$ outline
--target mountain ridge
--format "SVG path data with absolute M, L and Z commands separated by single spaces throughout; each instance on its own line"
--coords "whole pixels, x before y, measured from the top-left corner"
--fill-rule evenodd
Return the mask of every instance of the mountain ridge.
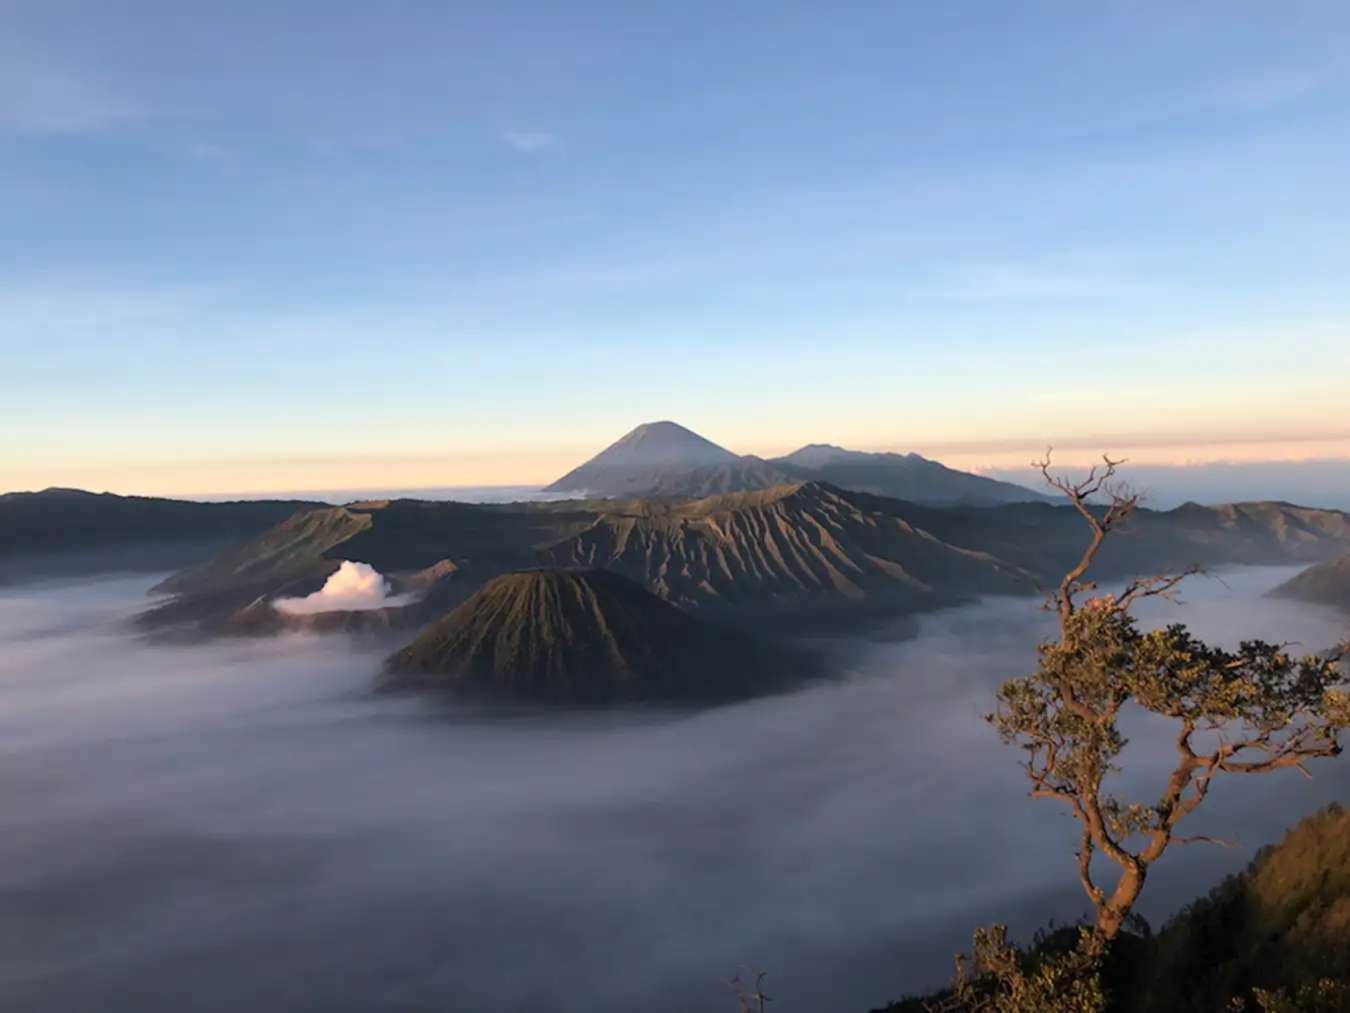
M 708 467 L 733 465 L 739 459 L 733 453 L 692 431 L 670 420 L 640 424 L 598 453 L 545 488 L 546 492 L 586 492 L 610 494 L 647 494 L 649 488 L 660 476 Z
M 993 505 L 1009 502 L 1040 501 L 1048 498 L 1024 487 L 952 469 L 914 453 L 904 454 L 854 451 L 829 444 L 809 444 L 788 455 L 768 460 L 752 455 L 737 455 L 673 421 L 642 424 L 544 489 L 550 492 L 577 492 L 600 496 L 693 499 L 721 492 L 746 491 L 814 479 L 852 489 L 904 499 L 915 503 Z
M 802 477 L 808 477 L 853 490 L 900 499 L 923 505 L 957 505 L 992 506 L 1020 502 L 1050 502 L 1052 498 L 1019 485 L 953 469 L 916 453 L 872 452 L 855 451 L 827 444 L 810 444 L 784 457 L 773 459 L 770 463 L 789 470 Z
M 1071 565 L 1082 548 L 1083 522 L 1071 507 L 1019 502 L 995 507 L 929 507 L 810 481 L 689 500 L 653 499 L 477 504 L 407 500 L 308 511 L 165 581 L 158 589 L 177 597 L 146 618 L 151 625 L 195 618 L 215 621 L 259 599 L 310 594 L 343 559 L 372 565 L 401 591 L 415 575 L 440 565 L 440 576 L 418 586 L 452 603 L 506 571 L 535 567 L 612 569 L 682 607 L 751 619 L 776 615 L 828 623 L 940 607 L 987 593 L 1027 594 Z M 1350 514 L 1261 503 L 1137 512 L 1098 558 L 1103 578 L 1178 570 L 1190 565 L 1315 563 L 1350 550 Z
M 37 492 L 20 491 L 0 494 L 0 559 L 6 564 L 0 572 L 0 581 L 47 574 L 98 572 L 102 570 L 164 570 L 178 568 L 267 529 L 299 511 L 320 506 L 305 500 L 248 500 L 209 502 L 146 496 L 128 496 L 52 486 Z
M 1031 576 L 989 554 L 950 545 L 912 526 L 896 514 L 860 507 L 842 490 L 813 481 L 728 494 L 688 502 L 605 513 L 583 532 L 543 553 L 550 565 L 608 567 L 645 583 L 656 593 L 683 606 L 767 606 L 798 598 L 801 606 L 862 601 L 875 596 L 897 603 L 950 602 L 961 596 L 943 590 L 957 577 L 964 593 L 1012 593 L 1032 587 Z

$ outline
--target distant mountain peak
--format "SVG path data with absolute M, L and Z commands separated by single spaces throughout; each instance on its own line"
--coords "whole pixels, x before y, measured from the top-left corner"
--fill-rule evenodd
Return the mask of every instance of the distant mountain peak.
M 52 497 L 75 498 L 95 497 L 101 494 L 90 491 L 71 487 L 52 486 L 42 489 L 33 495 Z
M 547 491 L 580 493 L 596 497 L 694 499 L 717 494 L 769 488 L 817 478 L 843 488 L 933 505 L 991 505 L 999 503 L 1045 500 L 1043 496 L 1025 488 L 952 469 L 914 453 L 863 452 L 828 443 L 810 443 L 783 457 L 767 460 L 748 455 L 740 457 L 675 422 L 664 420 L 640 424 L 600 453 L 547 487 Z
M 777 462 L 804 468 L 819 468 L 840 462 L 905 461 L 923 462 L 928 460 L 916 452 L 864 451 L 853 450 L 829 443 L 810 443 L 787 455 L 773 459 Z
M 854 451 L 824 442 L 804 446 L 769 463 L 800 476 L 818 478 L 842 487 L 921 503 L 938 504 L 990 505 L 998 503 L 1045 500 L 1044 496 L 1022 487 L 950 468 L 915 453 L 875 452 Z
M 548 487 L 548 491 L 637 492 L 649 485 L 652 477 L 660 473 L 681 472 L 738 462 L 736 455 L 693 431 L 672 421 L 662 420 L 639 425 L 601 452 Z
M 853 451 L 830 443 L 810 443 L 787 455 L 776 459 L 777 462 L 808 469 L 815 469 L 834 462 L 864 458 L 871 456 L 857 451 Z
M 703 438 L 686 427 L 671 420 L 658 420 L 639 424 L 626 435 L 625 439 L 640 435 L 655 433 L 670 432 L 682 434 L 702 440 Z
M 638 425 L 591 461 L 597 461 L 619 449 L 640 449 L 645 459 L 667 458 L 681 463 L 712 464 L 736 459 L 736 455 L 689 429 L 672 421 L 662 420 Z

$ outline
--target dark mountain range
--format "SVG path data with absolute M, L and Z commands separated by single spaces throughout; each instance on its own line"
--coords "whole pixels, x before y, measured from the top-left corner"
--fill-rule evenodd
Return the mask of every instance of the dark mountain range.
M 811 482 L 687 501 L 648 500 L 497 504 L 469 504 L 404 500 L 360 503 L 303 512 L 248 542 L 166 580 L 157 590 L 175 596 L 143 617 L 150 626 L 202 621 L 213 631 L 241 623 L 253 629 L 273 598 L 315 592 L 343 559 L 370 564 L 399 592 L 415 588 L 443 610 L 504 572 L 530 567 L 601 568 L 627 576 L 658 596 L 687 609 L 708 609 L 736 622 L 793 616 L 794 622 L 855 623 L 866 618 L 937 607 L 983 593 L 1029 593 L 1061 573 L 1083 547 L 1083 521 L 1069 508 L 1034 503 L 952 508 L 928 507 Z M 1104 577 L 1175 570 L 1191 565 L 1312 563 L 1350 550 L 1350 515 L 1267 503 L 1210 508 L 1191 505 L 1163 513 L 1141 510 L 1103 550 L 1097 571 Z M 427 614 L 412 606 L 386 625 L 424 622 Z
M 798 476 L 826 482 L 849 489 L 901 499 L 924 505 L 962 505 L 985 506 L 1019 502 L 1047 502 L 1049 498 L 1022 486 L 952 469 L 916 454 L 870 453 L 848 450 L 826 444 L 812 444 L 768 463 Z
M 934 607 L 982 593 L 1028 593 L 1054 579 L 1076 560 L 1085 536 L 1082 520 L 1070 508 L 1041 504 L 948 508 L 927 507 L 816 483 L 803 484 L 674 504 L 641 502 L 612 507 L 583 533 L 544 552 L 550 564 L 613 567 L 681 605 L 740 611 L 804 611 L 808 620 L 828 620 L 832 613 L 852 620 L 870 611 L 892 612 Z M 1350 545 L 1350 515 L 1275 504 L 1240 504 L 1209 508 L 1189 506 L 1166 512 L 1140 510 L 1100 554 L 1096 572 L 1107 577 L 1237 564 L 1277 564 L 1322 559 Z
M 415 624 L 432 618 L 418 605 L 401 615 L 350 616 L 341 621 L 316 616 L 283 622 L 266 603 L 271 599 L 306 595 L 318 590 L 344 559 L 369 563 L 389 579 L 395 593 L 415 593 L 444 608 L 470 594 L 490 578 L 510 570 L 536 565 L 539 550 L 588 527 L 597 513 L 578 503 L 486 504 L 409 500 L 381 500 L 303 511 L 246 542 L 171 576 L 152 591 L 173 597 L 141 616 L 144 626 L 160 627 L 184 623 L 202 624 L 208 632 L 264 632 L 282 625 L 323 629 L 336 622 L 345 628 L 358 627 L 364 622 L 379 626 Z
M 1288 598 L 1311 603 L 1331 606 L 1350 612 L 1350 553 L 1338 558 L 1314 565 L 1270 593 L 1274 596 Z
M 830 444 L 808 444 L 789 454 L 772 459 L 777 463 L 795 468 L 810 470 L 816 470 L 827 465 L 850 460 L 865 459 L 874 455 L 863 452 L 849 450 Z
M 508 574 L 495 578 L 389 660 L 389 679 L 394 684 L 435 684 L 469 695 L 568 703 L 589 703 L 741 697 L 782 677 L 782 658 L 741 636 L 705 625 L 628 579 L 607 571 L 535 570 Z
M 181 565 L 266 529 L 298 511 L 317 505 L 302 501 L 199 502 L 149 497 L 129 497 L 53 487 L 39 492 L 17 492 L 0 495 L 0 558 L 5 576 L 52 572 L 91 572 L 103 569 L 163 569 Z
M 548 487 L 548 491 L 573 491 L 595 496 L 692 499 L 723 493 L 760 490 L 802 481 L 823 481 L 846 488 L 933 505 L 994 505 L 1011 502 L 1043 501 L 1047 498 L 1023 487 L 951 469 L 915 454 L 865 453 L 822 444 L 811 444 L 783 457 L 768 461 L 751 455 L 739 456 L 670 421 L 641 425 L 613 445 Z
M 1177 571 L 1192 565 L 1211 568 L 1227 565 L 1282 565 L 1322 561 L 1350 548 L 1350 514 L 1270 502 L 1205 506 L 1190 504 L 1167 511 L 1140 510 L 1104 545 L 1093 571 L 1103 577 Z M 994 554 L 1019 567 L 1047 577 L 1059 575 L 1082 547 L 1083 523 L 1070 508 L 1048 504 L 1011 504 L 996 508 L 941 508 L 906 506 L 905 515 L 938 537 Z M 864 494 L 853 494 L 854 499 L 865 500 Z

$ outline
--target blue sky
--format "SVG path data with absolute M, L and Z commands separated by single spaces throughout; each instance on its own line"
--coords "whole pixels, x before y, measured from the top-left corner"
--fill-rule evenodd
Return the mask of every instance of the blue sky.
M 1342 2 L 1170 4 L 518 4 L 9 3 L 0 22 L 0 436 L 0 490 L 57 484 L 172 493 L 546 481 L 639 421 L 673 417 L 740 451 L 772 454 L 810 440 L 927 452 L 966 467 L 1002 466 L 1047 442 L 1075 451 L 1130 448 L 1152 463 L 1350 455 L 1350 6 Z

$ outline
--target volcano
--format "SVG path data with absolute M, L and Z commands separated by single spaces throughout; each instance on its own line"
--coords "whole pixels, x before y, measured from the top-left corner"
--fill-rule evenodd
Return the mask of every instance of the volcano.
M 541 569 L 506 574 L 494 579 L 388 660 L 390 683 L 440 685 L 467 695 L 574 704 L 744 697 L 781 679 L 795 667 L 786 656 L 742 635 L 707 625 L 619 574 L 596 570 Z

